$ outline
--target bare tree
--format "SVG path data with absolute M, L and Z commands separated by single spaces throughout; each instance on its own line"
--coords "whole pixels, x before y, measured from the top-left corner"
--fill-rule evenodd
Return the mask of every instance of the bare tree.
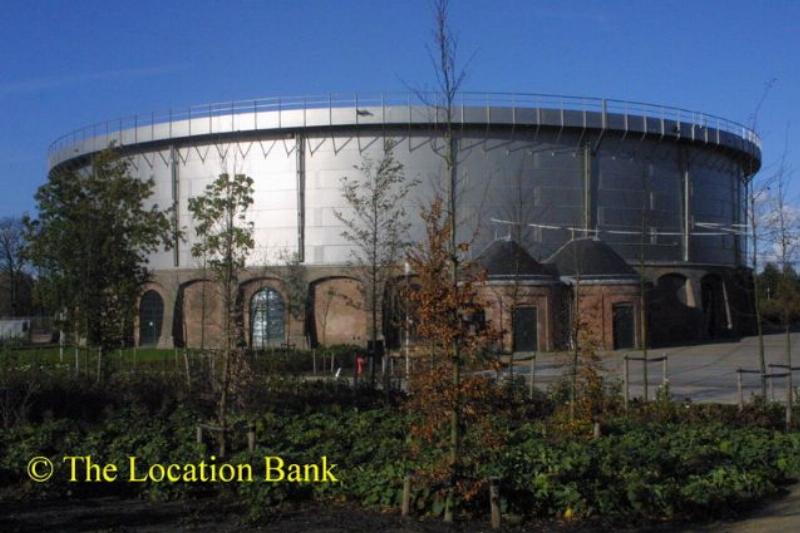
M 329 313 L 330 313 L 332 305 L 337 295 L 333 288 L 329 288 L 322 294 L 323 300 L 317 303 L 320 312 L 318 318 L 321 331 L 321 339 L 318 339 L 321 345 L 326 346 L 327 344 L 327 330 Z
M 584 249 L 573 243 L 574 274 L 571 281 L 572 299 L 572 306 L 570 316 L 570 347 L 571 351 L 570 372 L 570 395 L 569 412 L 571 421 L 575 419 L 578 390 L 578 376 L 580 368 L 580 357 L 587 332 L 588 326 L 583 309 L 582 275 L 585 267 Z
M 288 322 L 287 334 L 287 338 L 290 342 L 292 337 L 291 328 L 292 320 L 303 323 L 308 309 L 309 293 L 306 270 L 297 252 L 290 252 L 284 249 L 280 254 L 280 259 L 282 267 L 281 278 L 284 284 L 286 290 L 288 307 L 290 319 Z
M 531 232 L 535 230 L 529 226 L 536 221 L 536 188 L 524 178 L 523 170 L 522 169 L 511 177 L 513 190 L 504 207 L 504 216 L 510 219 L 508 238 L 526 250 L 531 242 Z M 510 304 L 512 310 L 519 304 L 521 293 L 521 277 L 522 259 L 521 255 L 514 253 L 511 267 L 512 277 L 510 291 Z
M 335 216 L 346 226 L 341 235 L 353 245 L 351 252 L 351 264 L 360 279 L 366 302 L 371 318 L 370 339 L 373 349 L 371 354 L 372 360 L 371 382 L 374 386 L 376 369 L 375 358 L 378 337 L 380 304 L 397 263 L 408 245 L 407 233 L 410 226 L 403 203 L 410 190 L 417 184 L 416 180 L 407 181 L 401 164 L 394 157 L 394 141 L 386 140 L 383 155 L 378 161 L 365 156 L 356 169 L 362 177 L 354 179 L 347 177 L 341 178 L 341 191 L 348 206 L 348 211 L 334 211 Z M 388 384 L 388 372 L 384 371 L 384 381 Z M 384 370 L 389 367 L 384 361 Z
M 768 207 L 768 197 L 770 189 L 770 180 L 757 176 L 752 179 L 748 186 L 746 202 L 747 202 L 747 223 L 750 242 L 749 258 L 753 288 L 753 301 L 758 342 L 758 360 L 761 379 L 761 394 L 763 398 L 767 398 L 767 372 L 763 328 L 762 306 L 760 286 L 760 278 L 758 274 L 760 259 L 760 249 L 761 239 L 765 237 L 762 222 L 765 218 Z
M 542 217 L 546 209 L 541 206 L 541 198 L 534 180 L 526 175 L 524 162 L 518 170 L 508 177 L 510 188 L 502 189 L 503 193 L 497 200 L 500 207 L 499 212 L 502 220 L 492 220 L 496 223 L 502 224 L 506 231 L 504 238 L 515 243 L 512 247 L 513 253 L 509 267 L 510 281 L 501 285 L 490 286 L 490 290 L 495 296 L 500 314 L 499 324 L 501 324 L 502 334 L 499 345 L 501 351 L 510 353 L 509 378 L 512 385 L 515 381 L 514 353 L 515 349 L 515 330 L 514 313 L 517 308 L 526 304 L 528 292 L 525 288 L 524 273 L 525 254 L 521 251 L 528 252 L 541 240 L 542 228 L 536 224 Z M 510 331 L 505 328 L 505 324 L 510 324 Z M 506 339 L 511 340 L 508 345 Z
M 24 279 L 24 272 L 26 264 L 24 253 L 26 242 L 24 236 L 24 224 L 21 218 L 7 217 L 0 220 L 0 276 L 2 276 L 2 283 L 6 284 L 9 298 L 9 309 L 12 316 L 17 316 L 20 309 L 20 286 Z
M 445 144 L 434 152 L 442 159 L 444 166 L 443 184 L 444 194 L 444 205 L 448 239 L 446 249 L 448 256 L 450 285 L 455 298 L 459 300 L 459 286 L 460 254 L 466 247 L 459 244 L 457 203 L 459 182 L 457 169 L 458 145 L 454 124 L 454 114 L 457 95 L 463 84 L 466 74 L 465 70 L 459 67 L 457 59 L 458 43 L 449 26 L 449 0 L 433 0 L 434 27 L 433 32 L 433 44 L 429 52 L 437 83 L 435 101 L 426 103 L 434 109 L 437 126 Z M 451 471 L 455 473 L 459 470 L 462 423 L 462 348 L 458 339 L 454 337 L 450 346 L 452 388 L 455 395 L 450 416 L 450 455 Z M 452 475 L 448 484 L 444 514 L 444 522 L 453 522 L 455 501 L 456 475 Z M 458 323 L 458 316 L 446 317 L 450 323 Z M 452 313 L 458 313 L 458 309 L 451 309 Z
M 770 189 L 771 178 L 766 178 L 762 175 L 754 175 L 746 189 L 746 214 L 748 230 L 750 241 L 750 261 L 753 292 L 755 318 L 758 341 L 758 359 L 761 378 L 761 394 L 763 398 L 767 398 L 767 371 L 762 321 L 758 271 L 759 263 L 759 246 L 762 233 L 761 221 L 765 216 L 766 199 Z M 758 117 L 761 108 L 776 80 L 774 79 L 766 83 L 761 97 L 751 117 L 750 128 L 753 132 L 758 132 Z M 752 165 L 756 164 L 755 159 L 749 158 L 749 175 L 754 174 Z
M 247 221 L 247 211 L 253 202 L 253 179 L 243 174 L 230 175 L 226 171 L 206 187 L 205 194 L 190 199 L 188 207 L 193 216 L 198 239 L 192 247 L 192 254 L 196 257 L 207 257 L 207 263 L 222 293 L 223 315 L 222 372 L 219 385 L 218 412 L 218 421 L 221 427 L 220 438 L 220 455 L 224 455 L 226 446 L 226 429 L 229 391 L 234 368 L 235 349 L 239 335 L 240 317 L 237 303 L 238 281 L 246 260 L 254 245 L 252 222 Z
M 208 269 L 208 254 L 204 246 L 196 250 L 199 255 L 196 259 L 199 259 L 201 270 L 200 293 L 200 347 L 201 351 L 205 349 L 206 345 L 208 313 Z
M 775 190 L 773 195 L 772 222 L 774 229 L 774 241 L 781 272 L 779 296 L 779 303 L 781 310 L 782 325 L 784 329 L 784 348 L 787 377 L 787 393 L 785 421 L 787 431 L 791 428 L 792 420 L 792 391 L 793 387 L 792 372 L 791 333 L 791 321 L 798 307 L 800 298 L 795 281 L 793 264 L 797 258 L 798 247 L 798 238 L 800 238 L 800 222 L 797 215 L 797 208 L 789 202 L 789 188 L 792 174 L 787 165 L 787 149 L 784 149 L 775 177 Z M 788 130 L 787 132 L 787 147 L 788 145 Z

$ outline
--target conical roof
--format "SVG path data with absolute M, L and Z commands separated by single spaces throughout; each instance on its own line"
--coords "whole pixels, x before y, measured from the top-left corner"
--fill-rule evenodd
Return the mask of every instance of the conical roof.
M 556 251 L 545 263 L 553 266 L 561 277 L 580 277 L 587 280 L 638 280 L 638 273 L 604 241 L 591 238 L 577 238 L 569 241 Z
M 537 261 L 521 246 L 515 241 L 509 239 L 505 240 L 495 240 L 481 253 L 476 262 L 485 269 L 490 280 L 504 280 L 523 279 L 527 280 L 538 279 L 552 280 L 553 276 L 545 267 Z

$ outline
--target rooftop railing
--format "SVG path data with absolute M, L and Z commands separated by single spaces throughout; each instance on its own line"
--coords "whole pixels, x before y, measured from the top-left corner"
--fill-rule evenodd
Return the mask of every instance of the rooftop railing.
M 358 94 L 332 94 L 315 96 L 277 97 L 206 104 L 170 110 L 165 113 L 137 114 L 97 123 L 74 130 L 61 136 L 51 143 L 48 149 L 48 157 L 98 136 L 112 137 L 126 130 L 152 129 L 157 125 L 188 120 L 192 121 L 247 113 L 278 112 L 304 110 L 328 110 L 331 116 L 334 109 L 349 108 L 382 108 L 398 106 L 413 106 L 440 107 L 436 93 L 405 93 Z M 761 141 L 755 132 L 742 124 L 718 116 L 676 107 L 613 99 L 530 93 L 464 92 L 457 95 L 453 104 L 456 116 L 464 117 L 464 113 L 457 112 L 466 108 L 485 107 L 488 115 L 491 108 L 506 108 L 512 110 L 512 117 L 516 116 L 516 109 L 541 109 L 623 115 L 625 118 L 636 117 L 688 124 L 731 134 L 751 143 L 760 149 Z M 138 142 L 149 140 L 145 138 Z

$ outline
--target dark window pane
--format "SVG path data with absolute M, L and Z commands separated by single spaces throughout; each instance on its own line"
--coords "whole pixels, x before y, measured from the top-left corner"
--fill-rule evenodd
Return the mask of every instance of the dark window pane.
M 516 352 L 535 352 L 538 348 L 537 321 L 537 311 L 536 307 L 520 307 L 515 309 L 514 308 L 512 325 L 513 331 L 513 350 Z
M 612 312 L 613 316 L 613 341 L 614 349 L 629 349 L 634 347 L 634 326 L 633 307 L 629 304 L 619 304 L 613 306 Z
M 139 317 L 139 344 L 144 346 L 151 345 L 157 345 L 160 337 L 163 318 L 164 305 L 161 297 L 156 291 L 150 290 L 143 294 L 140 302 Z
M 280 346 L 284 341 L 284 303 L 280 294 L 272 288 L 264 288 L 255 293 L 251 301 L 251 344 L 253 348 L 260 349 L 271 346 Z

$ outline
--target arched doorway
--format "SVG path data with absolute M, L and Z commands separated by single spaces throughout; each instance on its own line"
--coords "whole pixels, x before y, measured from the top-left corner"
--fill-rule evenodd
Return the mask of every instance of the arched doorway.
M 655 297 L 658 304 L 663 306 L 676 307 L 689 305 L 689 288 L 687 282 L 687 277 L 679 273 L 668 273 L 658 278 Z
M 368 314 L 360 284 L 357 280 L 342 277 L 322 279 L 314 282 L 312 290 L 313 304 L 313 339 L 316 344 L 328 346 L 338 344 L 348 344 L 365 345 L 368 337 Z
M 164 305 L 163 300 L 159 294 L 153 290 L 148 290 L 142 296 L 140 300 L 139 313 L 139 345 L 144 346 L 148 346 L 157 345 L 160 337 L 163 319 Z
M 653 346 L 663 346 L 695 340 L 704 337 L 706 333 L 701 333 L 703 321 L 702 310 L 695 306 L 695 300 L 689 280 L 684 274 L 673 272 L 659 276 L 656 284 L 648 295 L 647 303 L 648 307 L 648 336 Z
M 252 296 L 250 309 L 251 339 L 251 346 L 256 349 L 263 349 L 267 347 L 280 346 L 284 341 L 285 315 L 285 305 L 280 293 L 274 289 L 268 287 L 259 290 Z

